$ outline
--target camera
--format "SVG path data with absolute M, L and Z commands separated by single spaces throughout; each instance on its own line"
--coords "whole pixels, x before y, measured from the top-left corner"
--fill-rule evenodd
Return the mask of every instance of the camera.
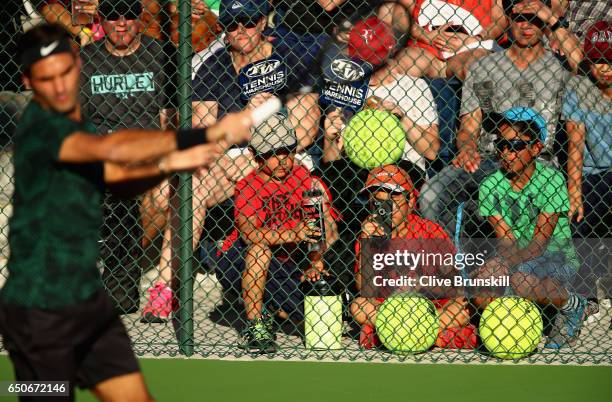
M 370 212 L 374 217 L 376 221 L 383 229 L 385 238 L 390 239 L 391 235 L 392 223 L 393 201 L 390 199 L 382 201 L 374 199 L 370 201 L 370 205 L 369 206 Z

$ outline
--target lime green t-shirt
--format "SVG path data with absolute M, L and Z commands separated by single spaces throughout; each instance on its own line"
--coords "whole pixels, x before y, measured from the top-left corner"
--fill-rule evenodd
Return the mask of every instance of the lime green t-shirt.
M 559 213 L 559 218 L 550 241 L 547 247 L 547 251 L 554 252 L 563 251 L 569 260 L 576 264 L 576 256 L 571 240 L 571 234 L 568 216 L 569 206 L 569 200 L 566 183 L 562 173 L 552 168 L 536 162 L 536 168 L 528 184 L 520 191 L 513 190 L 510 182 L 500 170 L 487 177 L 479 186 L 479 208 L 481 216 L 501 216 L 506 223 L 510 226 L 514 235 L 518 241 L 519 247 L 523 248 L 527 246 L 533 237 L 538 215 L 542 213 Z
M 99 232 L 102 222 L 101 202 L 104 191 L 102 163 L 70 164 L 58 162 L 59 150 L 65 138 L 76 131 L 97 132 L 91 124 L 72 121 L 63 115 L 44 110 L 33 100 L 24 111 L 14 136 L 14 174 L 13 215 L 9 222 L 9 237 L 10 255 L 8 263 L 9 277 L 0 294 L 3 302 L 22 306 L 53 309 L 76 304 L 89 297 L 103 286 L 96 264 L 99 254 Z

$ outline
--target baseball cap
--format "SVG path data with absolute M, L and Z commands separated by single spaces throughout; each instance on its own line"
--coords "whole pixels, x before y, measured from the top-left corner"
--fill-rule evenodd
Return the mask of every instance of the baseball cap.
M 55 24 L 48 24 L 44 23 L 37 26 L 27 31 L 19 37 L 18 41 L 17 52 L 22 71 L 28 70 L 38 61 L 50 56 L 61 53 L 69 53 L 73 52 L 71 36 L 62 26 Z
M 612 60 L 612 22 L 604 21 L 600 21 L 596 23 L 588 30 L 585 38 L 584 47 L 585 58 L 594 63 L 610 63 Z
M 410 193 L 415 190 L 411 179 L 407 172 L 398 166 L 393 164 L 388 164 L 371 170 L 368 176 L 364 187 L 359 194 L 359 198 L 364 199 L 362 197 L 376 188 L 383 188 L 395 192 Z
M 488 114 L 488 118 L 483 121 L 484 130 L 491 132 L 498 132 L 501 126 L 504 124 L 512 125 L 518 122 L 523 122 L 527 124 L 529 133 L 533 139 L 537 138 L 543 141 L 547 138 L 547 133 L 546 122 L 542 116 L 532 108 L 522 107 L 515 107 L 500 113 L 492 112 Z
M 396 44 L 396 42 L 392 28 L 376 16 L 372 16 L 355 24 L 349 34 L 348 48 L 349 56 L 366 61 L 374 65 L 378 65 L 388 58 Z
M 256 155 L 263 158 L 266 158 L 273 155 L 276 151 L 286 149 L 294 152 L 297 145 L 297 138 L 295 130 L 288 118 L 279 114 L 272 116 L 254 129 L 252 135 L 249 145 Z
M 221 0 L 220 7 L 219 21 L 221 25 L 225 27 L 239 20 L 244 19 L 253 21 L 265 16 L 269 13 L 269 6 L 267 0 Z
M 98 7 L 98 13 L 102 19 L 110 21 L 117 21 L 122 15 L 128 20 L 132 20 L 139 19 L 142 12 L 142 6 L 141 1 L 133 0 L 99 0 Z

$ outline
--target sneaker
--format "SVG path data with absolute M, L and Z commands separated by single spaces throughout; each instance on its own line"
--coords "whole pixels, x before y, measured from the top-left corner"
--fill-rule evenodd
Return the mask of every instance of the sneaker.
M 545 344 L 545 348 L 554 349 L 559 349 L 565 346 L 574 346 L 580 333 L 580 330 L 587 314 L 588 300 L 582 296 L 577 296 L 580 300 L 579 306 L 571 312 L 567 313 L 558 312 L 556 316 L 550 333 Z
M 143 314 L 141 320 L 142 323 L 164 323 L 168 321 L 171 312 L 175 309 L 176 305 L 173 302 L 173 293 L 171 288 L 163 282 L 158 282 L 152 287 L 148 289 L 149 297 L 146 305 L 143 310 Z
M 262 317 L 251 321 L 247 328 L 242 331 L 238 345 L 239 348 L 254 353 L 267 354 L 276 352 L 278 348 L 273 335 L 269 329 L 269 325 Z

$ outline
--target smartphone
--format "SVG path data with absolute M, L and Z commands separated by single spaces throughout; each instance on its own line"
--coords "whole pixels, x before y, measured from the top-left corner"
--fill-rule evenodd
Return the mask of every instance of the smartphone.
M 94 14 L 91 14 L 80 11 L 77 6 L 87 5 L 96 3 L 92 0 L 71 0 L 71 9 L 72 23 L 74 26 L 79 25 L 86 25 L 94 23 Z
M 392 223 L 393 202 L 391 199 L 387 200 L 381 201 L 375 199 L 370 201 L 370 212 L 374 217 L 377 223 L 383 228 L 384 238 L 391 239 Z

